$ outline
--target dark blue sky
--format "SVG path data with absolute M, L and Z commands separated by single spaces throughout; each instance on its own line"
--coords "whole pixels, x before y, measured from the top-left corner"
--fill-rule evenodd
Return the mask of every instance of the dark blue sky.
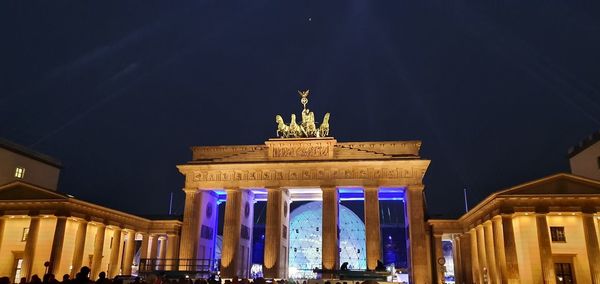
M 332 134 L 340 141 L 399 140 L 422 139 L 422 156 L 433 161 L 425 179 L 429 210 L 433 214 L 457 215 L 463 210 L 462 189 L 468 187 L 472 205 L 495 190 L 568 169 L 567 149 L 600 127 L 600 0 L 566 1 L 490 1 L 460 0 L 420 1 L 398 0 L 394 1 L 227 1 L 43 2 L 3 1 L 0 5 L 0 136 L 61 159 L 64 165 L 59 189 L 89 201 L 136 213 L 167 213 L 169 192 L 176 191 L 176 208 L 181 211 L 183 178 L 174 166 L 191 159 L 190 145 L 258 144 L 275 135 L 274 115 L 300 111 L 297 89 L 311 89 L 310 108 L 317 113 L 331 112 Z

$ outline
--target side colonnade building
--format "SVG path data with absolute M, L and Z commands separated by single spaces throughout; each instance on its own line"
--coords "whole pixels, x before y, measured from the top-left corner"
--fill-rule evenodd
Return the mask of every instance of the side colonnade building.
M 432 250 L 432 274 L 437 283 L 444 283 L 447 262 L 442 251 L 443 241 L 452 243 L 453 270 L 456 283 L 600 283 L 600 181 L 570 174 L 560 173 L 513 187 L 496 193 L 488 197 L 457 220 L 428 220 Z
M 107 272 L 107 277 L 113 277 L 120 274 L 129 275 L 137 269 L 139 258 L 161 259 L 178 258 L 179 248 L 179 239 L 182 222 L 171 216 L 162 220 L 153 220 L 115 210 L 77 199 L 72 196 L 56 191 L 61 167 L 59 161 L 5 140 L 0 140 L 0 230 L 0 276 L 9 276 L 13 282 L 18 282 L 22 276 L 29 280 L 32 275 L 36 274 L 40 277 L 46 273 L 54 273 L 59 280 L 65 273 L 74 276 L 82 266 L 90 266 L 93 279 L 102 271 Z

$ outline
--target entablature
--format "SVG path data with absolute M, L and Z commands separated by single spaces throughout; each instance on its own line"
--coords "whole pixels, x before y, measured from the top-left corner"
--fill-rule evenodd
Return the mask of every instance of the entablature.
M 397 186 L 420 185 L 429 164 L 430 160 L 379 160 L 375 161 L 321 161 L 295 162 L 220 164 L 189 164 L 177 166 L 186 177 L 186 188 L 226 188 L 235 187 L 246 188 L 324 186 Z

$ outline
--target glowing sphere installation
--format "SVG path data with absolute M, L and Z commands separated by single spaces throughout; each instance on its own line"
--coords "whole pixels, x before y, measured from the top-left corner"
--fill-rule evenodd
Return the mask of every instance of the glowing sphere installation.
M 321 268 L 322 262 L 322 226 L 322 202 L 311 202 L 296 208 L 290 215 L 289 278 L 312 278 L 315 276 L 311 271 L 316 267 Z M 340 249 L 340 263 L 348 262 L 348 269 L 366 269 L 365 228 L 364 224 L 356 214 L 346 207 L 340 204 L 339 207 L 339 227 L 340 231 L 339 235 Z

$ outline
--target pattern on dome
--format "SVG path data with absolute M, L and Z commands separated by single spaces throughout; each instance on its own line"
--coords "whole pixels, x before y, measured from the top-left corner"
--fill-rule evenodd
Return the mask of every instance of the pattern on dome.
M 322 256 L 321 252 L 322 244 L 321 225 L 322 227 L 322 202 L 310 202 L 295 209 L 290 216 L 290 238 L 289 261 L 289 278 L 314 278 L 315 276 L 312 270 L 316 267 L 322 268 Z M 348 269 L 366 269 L 365 229 L 365 225 L 357 215 L 346 207 L 340 204 L 339 207 L 339 221 L 340 263 L 348 262 Z

